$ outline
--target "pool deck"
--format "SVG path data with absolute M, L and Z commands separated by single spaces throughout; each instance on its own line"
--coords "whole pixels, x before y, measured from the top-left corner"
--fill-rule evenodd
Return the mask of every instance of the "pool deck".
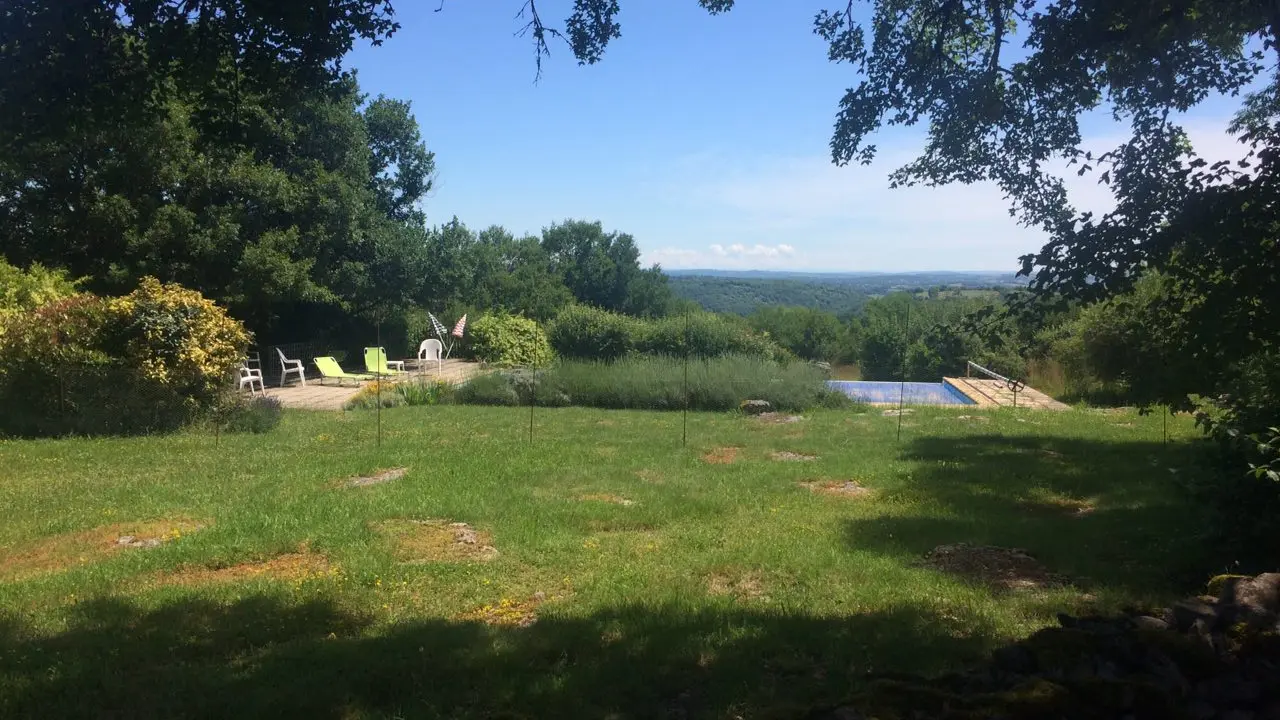
M 333 381 L 321 384 L 319 376 L 316 372 L 313 377 L 309 377 L 305 387 L 295 383 L 287 386 L 266 388 L 266 396 L 278 398 L 285 407 L 306 410 L 338 411 L 343 409 L 345 404 L 365 383 L 347 383 L 340 385 Z M 424 363 L 420 369 L 416 361 L 406 360 L 406 366 L 409 370 L 408 379 L 437 379 L 453 384 L 459 384 L 483 372 L 481 363 L 452 359 L 443 361 L 438 369 L 434 362 Z M 313 376 L 313 368 L 308 368 L 308 375 Z
M 1058 411 L 1071 409 L 1068 405 L 1062 403 L 1031 387 L 1025 387 L 1015 395 L 1003 382 L 991 379 L 963 378 L 944 378 L 943 382 L 950 385 L 972 400 L 980 407 L 1015 407 Z

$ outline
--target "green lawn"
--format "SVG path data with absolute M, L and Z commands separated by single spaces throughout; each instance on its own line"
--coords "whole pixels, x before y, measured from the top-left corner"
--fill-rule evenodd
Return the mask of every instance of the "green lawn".
M 1162 444 L 1161 419 L 1134 413 L 916 410 L 896 441 L 896 420 L 876 410 L 812 412 L 799 424 L 770 424 L 726 414 L 690 414 L 688 449 L 680 448 L 681 414 L 539 408 L 532 446 L 527 441 L 529 413 L 517 408 L 431 407 L 384 411 L 382 446 L 375 447 L 375 413 L 288 413 L 280 429 L 265 435 L 180 435 L 154 438 L 0 442 L 0 716 L 603 717 L 773 717 L 841 698 L 870 673 L 943 670 L 981 657 L 994 646 L 1053 622 L 1053 613 L 1169 599 L 1195 580 L 1197 512 L 1180 485 L 1197 463 L 1196 433 L 1186 420 L 1170 421 L 1171 443 Z M 936 545 L 960 542 L 1022 547 L 1074 583 L 1066 588 L 999 591 L 921 565 L 921 557 Z M 460 550 L 409 519 L 468 522 L 497 556 L 400 562 Z M 875 492 L 858 498 L 815 495 L 797 482 L 853 480 Z M 107 548 L 122 532 L 163 534 L 168 541 L 155 548 Z M 408 468 L 403 478 L 367 487 L 344 487 L 343 480 L 394 467 Z M 727 447 L 740 447 L 733 463 L 709 463 L 702 456 Z M 772 460 L 775 450 L 819 456 L 808 463 Z M 395 533 L 419 532 L 416 546 L 394 544 Z

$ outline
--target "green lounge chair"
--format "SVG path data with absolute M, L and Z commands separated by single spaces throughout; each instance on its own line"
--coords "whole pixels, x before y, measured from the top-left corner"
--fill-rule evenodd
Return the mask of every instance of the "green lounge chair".
M 402 370 L 391 369 L 388 365 L 386 354 L 384 349 L 380 347 L 365 347 L 364 352 L 365 366 L 367 372 L 375 375 L 390 376 L 404 375 L 406 373 Z M 397 362 L 401 367 L 403 367 L 403 362 Z
M 321 381 L 322 385 L 326 379 L 338 379 L 340 386 L 343 380 L 353 380 L 357 382 L 375 379 L 372 375 L 361 373 L 348 373 L 343 370 L 336 359 L 331 356 L 314 358 L 314 363 L 319 370 L 321 375 Z

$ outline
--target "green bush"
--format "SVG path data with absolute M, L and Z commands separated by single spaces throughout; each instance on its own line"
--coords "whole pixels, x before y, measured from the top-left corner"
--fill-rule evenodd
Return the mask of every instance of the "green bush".
M 545 365 L 553 359 L 554 355 L 546 334 L 535 321 L 519 316 L 502 313 L 483 315 L 470 323 L 468 330 L 471 350 L 475 357 L 491 365 L 501 367 Z
M 3 332 L 2 325 L 4 317 L 8 314 L 33 310 L 46 304 L 69 297 L 77 293 L 77 282 L 70 280 L 65 271 L 48 269 L 39 264 L 34 264 L 25 271 L 12 266 L 0 258 L 0 332 Z
M 684 364 L 671 358 L 633 355 L 614 362 L 560 360 L 542 372 L 512 371 L 494 373 L 475 378 L 457 392 L 457 403 L 515 405 L 529 402 L 530 392 L 538 405 L 551 406 L 569 405 L 621 409 L 679 410 L 685 406 Z M 737 408 L 744 399 L 765 399 L 778 410 L 797 411 L 815 407 L 842 407 L 851 404 L 843 394 L 827 388 L 823 370 L 806 362 L 782 364 L 760 357 L 729 356 L 690 361 L 688 371 L 688 408 L 696 410 L 725 411 Z
M 268 432 L 278 426 L 283 416 L 283 406 L 279 399 L 272 397 L 247 397 L 239 393 L 235 398 L 227 403 L 219 413 L 225 431 L 236 433 L 250 433 L 259 434 Z
M 748 319 L 754 329 L 771 338 L 789 351 L 802 359 L 830 361 L 836 359 L 840 351 L 840 343 L 845 331 L 837 317 L 831 313 L 805 307 L 773 305 L 760 307 Z
M 73 434 L 126 434 L 173 429 L 216 409 L 244 352 L 249 338 L 240 324 L 199 293 L 146 278 L 136 292 L 111 300 L 86 294 L 52 301 L 34 309 L 7 313 L 0 339 L 0 408 L 0 433 L 29 436 Z
M 575 306 L 564 310 L 552 324 L 550 332 L 551 343 L 560 357 L 571 359 L 609 361 L 618 359 L 633 351 L 642 354 L 678 357 L 711 358 L 732 355 L 745 355 L 781 361 L 789 359 L 790 354 L 766 335 L 757 332 L 742 318 L 703 312 L 670 316 L 652 320 L 635 318 L 589 307 Z
M 633 350 L 640 322 L 630 317 L 587 306 L 576 305 L 565 308 L 550 325 L 548 333 L 551 346 L 559 356 L 569 358 L 612 360 L 622 357 Z
M 521 404 L 521 398 L 516 386 L 515 377 L 506 373 L 490 373 L 474 377 L 457 389 L 454 397 L 455 401 L 461 404 L 513 406 Z

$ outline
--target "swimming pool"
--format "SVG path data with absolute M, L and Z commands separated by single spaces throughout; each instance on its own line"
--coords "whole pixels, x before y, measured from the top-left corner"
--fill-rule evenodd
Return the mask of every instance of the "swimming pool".
M 958 390 L 947 383 L 932 383 L 910 382 L 905 383 L 873 381 L 828 381 L 828 386 L 843 392 L 850 397 L 861 402 L 895 404 L 899 402 L 901 392 L 903 404 L 914 405 L 972 405 L 977 404 Z

